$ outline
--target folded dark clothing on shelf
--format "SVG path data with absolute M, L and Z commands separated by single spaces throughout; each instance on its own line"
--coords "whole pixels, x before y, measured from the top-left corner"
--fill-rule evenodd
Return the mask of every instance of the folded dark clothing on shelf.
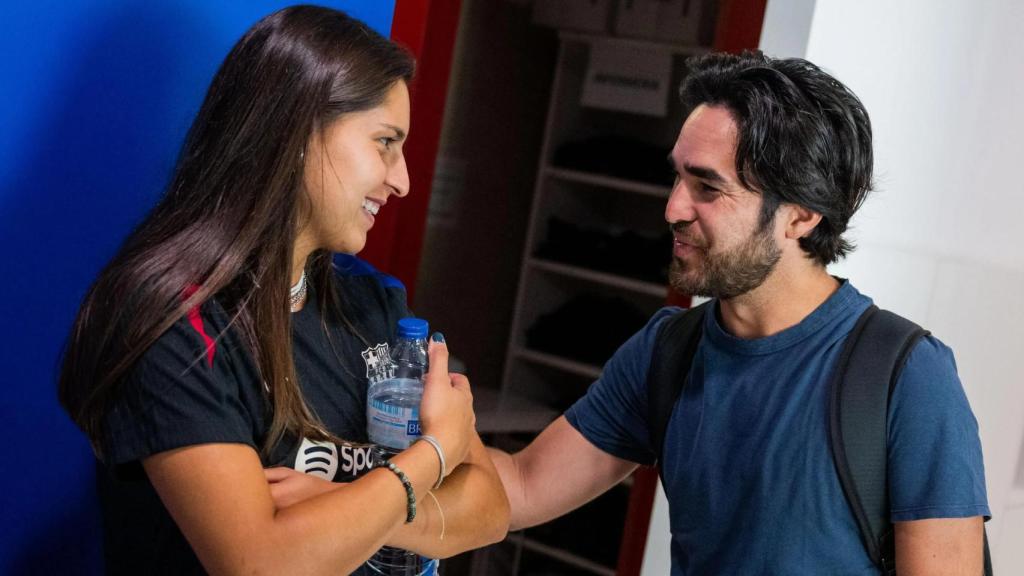
M 602 135 L 563 144 L 555 151 L 553 162 L 556 166 L 576 170 L 600 174 L 657 185 L 672 186 L 674 179 L 674 175 L 666 163 L 667 148 L 616 135 Z
M 535 253 L 537 257 L 659 284 L 665 284 L 671 257 L 672 237 L 668 230 L 657 236 L 646 236 L 631 230 L 616 232 L 581 226 L 556 217 L 548 219 L 547 234 L 544 241 Z
M 603 365 L 623 342 L 644 326 L 648 317 L 624 299 L 585 293 L 572 299 L 553 311 L 539 317 L 526 331 L 526 344 L 531 349 L 599 366 Z
M 600 565 L 612 567 L 616 565 L 629 505 L 629 489 L 616 488 L 567 515 L 546 523 L 530 528 L 527 535 L 531 538 L 588 559 Z M 580 530 L 578 526 L 602 526 L 601 530 Z M 561 571 L 541 572 L 563 576 L 567 573 Z

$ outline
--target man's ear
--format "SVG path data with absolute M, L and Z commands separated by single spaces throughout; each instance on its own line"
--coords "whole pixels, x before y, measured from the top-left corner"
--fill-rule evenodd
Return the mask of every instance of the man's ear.
M 796 240 L 810 235 L 813 230 L 820 222 L 822 218 L 821 214 L 802 206 L 794 204 L 783 204 L 781 208 L 784 212 L 784 232 L 786 238 Z

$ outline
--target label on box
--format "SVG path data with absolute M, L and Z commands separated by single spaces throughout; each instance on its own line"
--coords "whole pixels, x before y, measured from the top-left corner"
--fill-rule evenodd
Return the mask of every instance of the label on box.
M 581 104 L 585 106 L 662 117 L 667 114 L 668 87 L 671 77 L 671 52 L 659 50 L 648 50 L 608 43 L 595 42 L 591 47 L 589 64 L 582 92 Z

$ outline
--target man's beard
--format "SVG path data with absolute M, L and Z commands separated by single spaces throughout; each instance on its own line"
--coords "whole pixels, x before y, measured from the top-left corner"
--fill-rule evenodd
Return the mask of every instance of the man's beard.
M 712 254 L 706 246 L 698 245 L 697 249 L 700 253 L 699 269 L 675 256 L 671 265 L 669 279 L 671 286 L 677 291 L 684 294 L 727 299 L 742 295 L 760 286 L 774 269 L 781 256 L 781 250 L 772 238 L 770 225 L 760 226 L 740 245 L 724 253 Z M 676 234 L 685 236 L 685 226 L 677 223 L 672 227 Z

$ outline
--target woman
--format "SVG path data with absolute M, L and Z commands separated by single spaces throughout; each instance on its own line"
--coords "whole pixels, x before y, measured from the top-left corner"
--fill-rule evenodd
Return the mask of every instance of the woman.
M 444 340 L 435 334 L 421 409 L 422 429 L 437 442 L 417 442 L 391 459 L 394 467 L 373 466 L 365 442 L 366 381 L 387 376 L 378 362 L 399 318 L 408 315 L 401 288 L 354 264 L 334 269 L 331 253 L 353 254 L 362 249 L 376 214 L 389 200 L 407 195 L 409 183 L 401 148 L 409 127 L 408 86 L 414 65 L 407 53 L 359 22 L 330 9 L 298 5 L 263 18 L 235 45 L 217 73 L 190 131 L 166 196 L 127 241 L 85 297 L 67 347 L 59 387 L 61 402 L 89 438 L 103 465 L 99 477 L 110 573 L 335 574 L 352 572 L 384 544 L 439 558 L 503 538 L 508 510 L 501 485 L 475 431 L 468 380 L 448 373 Z M 343 483 L 332 484 L 274 466 L 294 468 Z

